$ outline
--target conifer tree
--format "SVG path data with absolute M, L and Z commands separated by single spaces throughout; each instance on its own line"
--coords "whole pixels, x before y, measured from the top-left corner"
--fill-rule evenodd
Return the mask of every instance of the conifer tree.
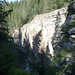
M 7 20 L 8 14 L 13 10 L 4 11 L 4 5 L 5 5 L 3 1 L 0 1 L 0 39 L 1 41 L 5 41 L 8 40 L 8 34 L 7 36 L 8 33 L 8 29 Z

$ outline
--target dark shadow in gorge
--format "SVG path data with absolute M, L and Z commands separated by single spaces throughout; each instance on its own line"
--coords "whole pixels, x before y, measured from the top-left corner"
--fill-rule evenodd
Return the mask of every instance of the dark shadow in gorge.
M 33 43 L 33 50 L 35 54 L 36 60 L 35 60 L 39 68 L 37 70 L 37 66 L 35 69 L 38 73 L 39 72 L 40 75 L 45 75 L 45 74 L 48 69 L 49 68 L 50 58 L 48 58 L 48 54 L 49 50 L 48 45 L 46 49 L 42 48 L 39 47 L 41 47 L 40 43 L 41 44 L 42 39 L 39 38 L 43 36 L 41 34 L 42 30 L 40 31 L 39 32 L 35 37 L 33 40 L 34 40 Z M 45 52 L 45 50 L 46 50 L 46 51 Z M 36 66 L 36 65 L 35 64 L 35 66 Z

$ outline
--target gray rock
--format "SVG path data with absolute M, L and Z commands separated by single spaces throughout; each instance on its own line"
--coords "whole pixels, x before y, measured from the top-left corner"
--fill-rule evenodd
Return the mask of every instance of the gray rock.
M 73 27 L 67 32 L 71 35 L 75 35 L 75 27 Z
M 65 22 L 65 25 L 72 24 L 70 23 L 75 22 L 75 14 L 70 14 L 72 15 L 68 15 Z
M 75 2 L 72 2 L 68 7 L 68 9 L 75 10 Z
M 72 2 L 68 7 L 68 12 L 72 14 L 75 14 L 75 2 Z

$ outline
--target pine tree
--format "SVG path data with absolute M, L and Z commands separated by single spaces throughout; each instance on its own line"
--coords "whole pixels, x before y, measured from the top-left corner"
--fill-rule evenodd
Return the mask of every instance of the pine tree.
M 2 1 L 0 1 L 0 41 L 7 41 L 8 39 L 8 29 L 7 20 L 8 14 L 13 10 L 4 11 L 4 2 Z

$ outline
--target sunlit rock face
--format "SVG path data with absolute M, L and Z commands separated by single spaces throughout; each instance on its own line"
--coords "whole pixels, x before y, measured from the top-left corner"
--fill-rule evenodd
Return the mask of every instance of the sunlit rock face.
M 20 28 L 19 33 L 16 34 L 15 32 L 14 37 L 18 34 L 17 38 L 20 38 L 16 41 L 14 40 L 18 45 L 22 47 L 26 47 L 25 50 L 25 52 L 29 50 L 33 50 L 34 54 L 35 52 L 36 60 L 39 61 L 44 62 L 44 65 L 48 64 L 47 63 L 47 59 L 48 61 L 47 57 L 49 57 L 49 55 L 55 56 L 54 55 L 54 51 L 53 47 L 54 48 L 56 44 L 56 42 L 60 41 L 61 37 L 62 39 L 61 32 L 61 26 L 65 23 L 67 12 L 67 8 L 61 8 L 63 9 L 59 9 L 49 13 L 37 15 L 38 16 L 34 17 L 34 19 L 28 24 L 22 25 L 24 26 Z
M 34 18 L 29 24 L 27 24 L 23 25 L 23 28 L 22 26 L 20 30 L 21 36 L 21 44 L 24 48 L 26 43 L 28 43 L 26 41 L 27 39 L 30 46 L 30 48 L 37 52 L 41 53 L 42 51 L 40 50 L 43 50 L 45 54 L 47 51 L 47 47 L 49 52 L 49 54 L 54 55 L 53 50 L 54 52 L 53 47 L 51 42 L 53 41 L 54 42 L 58 41 L 54 39 L 57 38 L 55 39 L 60 38 L 59 34 L 61 29 L 61 27 L 64 23 L 66 19 L 67 8 L 61 8 L 63 9 L 56 10 L 50 13 L 38 15 L 35 17 Z M 55 37 L 53 40 L 54 35 Z

